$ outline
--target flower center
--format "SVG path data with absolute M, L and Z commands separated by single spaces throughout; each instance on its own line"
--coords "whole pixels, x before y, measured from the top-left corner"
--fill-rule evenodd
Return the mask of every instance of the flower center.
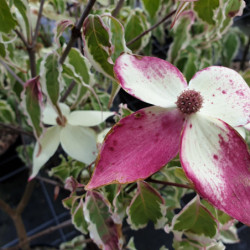
M 59 115 L 56 119 L 57 124 L 60 126 L 65 127 L 65 126 L 67 122 L 67 121 L 66 117 L 62 115 L 62 117 L 59 117 Z
M 199 92 L 192 90 L 185 90 L 178 98 L 176 104 L 178 108 L 182 113 L 186 114 L 190 114 L 195 113 L 200 110 L 201 106 L 202 108 L 203 99 L 200 93 L 201 92 Z

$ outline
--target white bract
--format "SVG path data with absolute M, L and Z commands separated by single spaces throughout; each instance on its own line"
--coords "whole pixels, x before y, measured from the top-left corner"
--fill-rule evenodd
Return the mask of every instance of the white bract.
M 65 124 L 58 125 L 57 120 L 58 115 L 51 106 L 46 106 L 43 113 L 43 122 L 48 125 L 53 125 L 47 129 L 40 141 L 41 149 L 38 143 L 36 143 L 33 155 L 33 167 L 30 179 L 34 178 L 42 167 L 56 151 L 60 143 L 66 153 L 73 158 L 88 165 L 95 160 L 97 152 L 96 139 L 96 134 L 94 130 L 88 127 L 98 125 L 114 114 L 113 112 L 90 111 L 84 110 L 70 112 L 69 108 L 66 104 L 60 103 L 59 106 L 63 116 L 66 118 Z

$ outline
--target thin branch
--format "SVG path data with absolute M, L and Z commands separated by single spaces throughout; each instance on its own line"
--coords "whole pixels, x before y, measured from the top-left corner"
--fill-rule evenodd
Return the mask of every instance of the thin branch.
M 85 9 L 78 22 L 76 26 L 76 30 L 77 29 L 80 31 L 81 28 L 85 19 L 88 15 L 93 7 L 96 1 L 97 0 L 89 0 L 89 1 Z
M 28 52 L 30 64 L 31 76 L 32 78 L 36 77 L 36 59 L 35 48 L 31 47 L 30 46 L 27 50 Z
M 76 83 L 75 81 L 72 81 L 68 88 L 65 92 L 63 96 L 61 97 L 60 102 L 64 102 L 67 98 L 73 89 L 75 87 Z
M 35 46 L 38 35 L 39 30 L 40 26 L 40 20 L 42 16 L 43 7 L 45 0 L 41 0 L 40 2 L 40 6 L 38 14 L 37 21 L 34 34 L 32 38 L 32 47 L 34 47 Z
M 31 46 L 33 45 L 28 44 L 28 43 L 21 33 L 17 30 L 15 30 L 16 33 L 20 39 L 21 39 L 25 46 L 27 50 L 29 57 L 30 64 L 31 76 L 32 78 L 36 76 L 36 64 L 35 51 L 33 47 Z
M 0 122 L 0 127 L 3 127 L 9 130 L 12 130 L 18 133 L 21 133 L 29 136 L 34 138 L 34 137 L 33 133 L 27 131 L 22 128 L 14 126 L 15 125 L 7 124 Z
M 129 46 L 130 45 L 145 35 L 157 27 L 168 19 L 176 13 L 176 10 L 173 11 L 164 17 L 158 22 L 151 27 L 147 30 L 141 33 L 141 34 L 134 38 L 125 45 Z
M 24 84 L 25 84 L 21 78 L 17 76 L 15 72 L 2 60 L 0 58 L 0 62 L 6 69 L 14 78 L 14 79 L 22 85 L 24 86 Z
M 244 50 L 242 59 L 240 65 L 240 70 L 243 71 L 244 71 L 245 67 L 245 64 L 249 49 L 250 45 L 250 36 L 249 34 L 247 45 L 246 45 Z
M 29 243 L 25 240 L 27 239 L 27 235 L 24 223 L 21 215 L 16 213 L 14 218 L 13 219 L 14 224 L 16 229 L 20 245 L 21 243 L 22 245 L 21 249 L 24 250 L 30 250 L 30 248 Z
M 96 1 L 97 0 L 89 0 L 89 1 L 83 13 L 75 26 L 72 30 L 71 37 L 67 45 L 67 46 L 63 52 L 63 53 L 59 61 L 62 65 L 63 64 L 74 43 L 76 40 L 80 35 L 80 31 L 84 21 L 86 17 L 87 17 Z
M 116 6 L 114 10 L 112 11 L 112 15 L 113 17 L 117 17 L 118 13 L 119 15 L 120 10 L 122 7 L 124 3 L 124 0 L 119 0 L 119 1 Z
M 18 244 L 19 247 L 24 246 L 22 245 L 28 242 L 30 242 L 35 239 L 43 236 L 47 234 L 49 234 L 61 228 L 71 226 L 72 224 L 72 222 L 70 218 L 69 220 L 65 221 L 58 225 L 54 226 L 52 226 L 40 232 L 29 237 L 24 241 L 22 243 Z
M 4 200 L 0 199 L 0 208 L 12 218 L 15 216 L 15 212 L 14 209 L 13 209 L 8 205 L 10 204 L 7 204 Z
M 26 187 L 21 200 L 20 201 L 16 209 L 16 213 L 20 215 L 21 215 L 23 211 L 27 205 L 31 197 L 35 184 L 35 180 L 31 180 L 31 181 L 27 183 Z
M 192 189 L 194 188 L 189 185 L 182 184 L 178 183 L 169 182 L 165 181 L 157 180 L 150 178 L 149 177 L 146 181 L 153 183 L 161 184 L 165 185 L 178 187 L 183 188 Z
M 6 248 L 3 250 L 17 250 L 21 248 L 24 245 L 34 240 L 47 234 L 49 234 L 61 228 L 63 228 L 72 225 L 71 219 L 66 221 L 65 221 L 58 225 L 54 226 L 52 226 L 40 232 L 29 237 L 28 237 L 17 245 L 12 247 Z M 86 243 L 92 241 L 92 239 L 86 239 Z
M 27 49 L 31 47 L 26 40 L 22 34 L 22 33 L 15 29 L 16 30 L 14 30 L 17 35 L 22 41 Z

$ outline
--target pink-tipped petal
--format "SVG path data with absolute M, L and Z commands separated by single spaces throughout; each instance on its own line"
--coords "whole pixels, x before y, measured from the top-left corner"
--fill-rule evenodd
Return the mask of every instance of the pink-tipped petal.
M 179 147 L 180 135 L 183 125 L 184 119 L 177 109 L 166 109 L 158 107 L 150 107 L 138 111 L 120 120 L 111 130 L 108 134 L 104 142 L 97 160 L 96 167 L 92 177 L 86 188 L 87 189 L 92 189 L 101 186 L 113 183 L 129 183 L 141 179 L 145 179 L 162 168 L 165 164 L 177 155 Z
M 199 111 L 203 113 L 203 114 L 218 118 L 233 126 L 246 125 L 250 120 L 250 89 L 247 84 L 241 76 L 235 71 L 231 69 L 223 67 L 217 66 L 211 66 L 200 71 L 196 73 L 194 77 L 190 80 L 189 88 L 199 91 L 203 97 L 203 108 Z
M 117 78 L 122 87 L 130 94 L 139 99 L 143 101 L 157 106 L 164 107 L 176 107 L 175 103 L 179 94 L 186 88 L 187 84 L 185 79 L 181 72 L 174 66 L 168 62 L 164 60 L 158 58 L 145 56 L 144 57 L 135 55 L 126 54 L 122 54 L 116 61 L 114 68 L 114 71 Z
M 250 156 L 247 146 L 244 141 L 234 129 L 224 122 L 214 118 L 210 118 L 197 114 L 189 118 L 185 125 L 181 140 L 180 157 L 182 165 L 187 176 L 193 183 L 196 189 L 201 196 L 207 200 L 213 205 L 243 223 L 250 225 L 250 163 Z

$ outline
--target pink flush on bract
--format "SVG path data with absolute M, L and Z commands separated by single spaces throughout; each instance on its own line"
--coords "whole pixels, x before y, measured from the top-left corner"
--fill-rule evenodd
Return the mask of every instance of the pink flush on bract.
M 121 86 L 130 94 L 139 99 L 155 106 L 142 109 L 120 120 L 107 135 L 99 154 L 93 176 L 85 189 L 92 189 L 112 183 L 128 183 L 147 178 L 158 171 L 179 153 L 182 166 L 186 174 L 198 193 L 216 207 L 243 223 L 250 225 L 250 156 L 246 143 L 232 127 L 243 126 L 250 122 L 250 89 L 241 76 L 235 71 L 225 67 L 213 66 L 206 68 L 196 73 L 188 85 L 182 73 L 174 66 L 166 61 L 152 57 L 144 57 L 127 54 L 123 54 L 117 59 L 114 69 L 117 78 Z

